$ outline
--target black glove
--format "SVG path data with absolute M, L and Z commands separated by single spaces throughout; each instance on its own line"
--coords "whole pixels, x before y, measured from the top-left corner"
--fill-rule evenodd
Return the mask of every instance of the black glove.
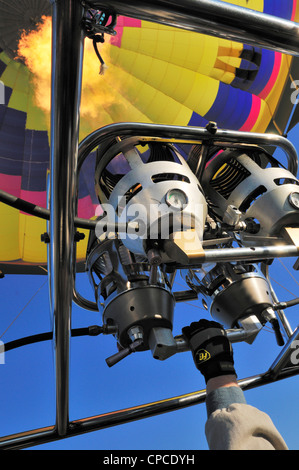
M 183 328 L 182 332 L 189 344 L 193 357 L 196 366 L 204 376 L 206 383 L 211 378 L 223 375 L 232 374 L 237 375 L 234 368 L 233 352 L 232 347 L 224 329 L 219 323 L 203 319 L 199 321 L 191 323 L 191 325 Z

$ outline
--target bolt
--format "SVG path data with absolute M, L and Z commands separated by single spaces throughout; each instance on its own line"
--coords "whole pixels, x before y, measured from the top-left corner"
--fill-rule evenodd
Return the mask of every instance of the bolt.
M 74 239 L 76 242 L 80 242 L 79 241 L 84 239 L 85 238 L 85 234 L 77 231 L 75 234 Z
M 41 241 L 47 244 L 50 243 L 50 238 L 48 233 L 46 231 L 45 233 L 41 235 Z
M 162 260 L 161 256 L 159 251 L 155 249 L 150 249 L 147 254 L 148 258 L 149 264 L 153 266 L 153 265 L 157 265 L 161 264 Z
M 217 131 L 217 123 L 212 121 L 210 121 L 206 126 L 207 131 L 211 134 L 215 134 Z

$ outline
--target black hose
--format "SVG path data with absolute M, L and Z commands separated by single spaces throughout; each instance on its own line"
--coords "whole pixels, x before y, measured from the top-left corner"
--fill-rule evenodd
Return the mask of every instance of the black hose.
M 283 302 L 280 302 L 273 307 L 275 311 L 276 310 L 283 309 L 298 305 L 299 303 L 299 298 L 296 298 L 291 300 Z
M 92 38 L 93 40 L 93 46 L 96 54 L 101 64 L 104 65 L 104 61 L 101 56 L 100 52 L 99 52 L 97 44 L 100 42 L 103 43 L 104 41 L 104 39 L 100 36 L 96 36 Z
M 42 333 L 34 335 L 29 336 L 15 340 L 11 341 L 0 346 L 0 353 L 6 351 L 12 350 L 23 346 L 53 339 L 53 332 L 45 332 L 47 333 Z M 92 325 L 94 326 L 72 329 L 71 330 L 71 337 L 86 336 L 96 336 L 104 332 L 103 327 L 96 325 Z
M 50 220 L 50 212 L 48 209 L 38 206 L 27 201 L 12 195 L 0 189 L 0 201 L 12 207 L 45 220 Z M 95 228 L 97 221 L 95 220 L 84 219 L 75 217 L 74 222 L 75 227 L 83 229 L 87 229 L 91 230 Z
M 16 209 L 45 220 L 50 220 L 50 211 L 46 209 L 31 203 L 27 201 L 12 195 L 0 189 L 0 202 L 10 206 Z M 90 230 L 95 230 L 96 226 L 101 227 L 101 221 L 95 220 L 86 219 L 75 217 L 74 220 L 74 226 L 78 228 Z M 111 222 L 112 226 L 109 226 L 109 222 L 105 223 L 105 219 L 102 223 L 103 232 L 109 231 L 122 232 L 129 230 L 129 224 L 119 224 L 116 222 Z M 131 229 L 136 231 L 135 226 Z

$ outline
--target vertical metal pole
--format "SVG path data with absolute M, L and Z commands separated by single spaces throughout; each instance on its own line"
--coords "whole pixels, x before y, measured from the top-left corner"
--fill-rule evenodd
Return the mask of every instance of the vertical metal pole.
M 289 339 L 293 335 L 293 331 L 285 314 L 284 315 L 284 311 L 280 309 L 281 310 L 277 310 L 277 314 L 280 320 L 286 334 Z M 266 278 L 268 282 L 272 298 L 275 303 L 279 303 L 279 300 L 274 289 L 270 279 L 269 272 L 269 267 L 266 263 L 262 263 L 261 265 L 262 271 Z
M 50 273 L 51 311 L 54 323 L 54 347 L 56 374 L 56 426 L 58 434 L 63 437 L 67 432 L 69 421 L 69 355 L 71 314 L 73 286 L 73 248 L 75 207 L 77 188 L 77 167 L 82 68 L 84 39 L 81 27 L 81 21 L 84 10 L 79 0 L 52 0 L 53 6 L 52 51 L 52 93 L 51 116 L 51 157 L 50 166 L 51 174 L 50 197 L 50 259 L 49 263 Z
M 290 361 L 291 355 L 294 350 L 294 345 L 296 348 L 299 337 L 299 326 L 297 326 L 292 335 L 288 340 L 288 341 L 283 348 L 271 366 L 268 372 L 272 380 L 276 380 L 280 372 Z

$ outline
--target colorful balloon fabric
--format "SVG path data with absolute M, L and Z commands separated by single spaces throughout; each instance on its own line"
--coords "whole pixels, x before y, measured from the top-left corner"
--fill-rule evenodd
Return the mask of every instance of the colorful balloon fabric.
M 299 76 L 299 62 L 297 58 L 272 51 L 192 32 L 129 18 L 119 17 L 116 26 L 117 36 L 105 36 L 106 43 L 103 48 L 103 57 L 108 67 L 104 76 L 98 74 L 98 63 L 95 54 L 92 60 L 96 77 L 88 80 L 90 64 L 85 69 L 86 80 L 83 84 L 82 100 L 92 105 L 92 112 L 82 113 L 80 139 L 97 128 L 114 122 L 135 121 L 187 126 L 205 126 L 208 121 L 216 121 L 219 128 L 257 132 L 285 133 L 293 107 L 290 96 L 294 91 L 290 84 Z M 16 42 L 16 32 L 10 45 L 4 40 L 10 26 L 1 12 L 7 8 L 7 1 L 0 1 L 0 79 L 5 88 L 5 103 L 0 104 L 0 189 L 45 208 L 47 204 L 47 184 L 49 173 L 49 113 L 37 105 L 33 73 L 24 62 L 14 58 L 12 51 Z M 1 226 L 0 237 L 0 268 L 4 273 L 17 272 L 22 273 L 45 272 L 48 247 L 40 239 L 41 234 L 47 231 L 47 225 L 45 221 L 18 211 L 0 203 Z M 238 0 L 231 3 L 294 21 L 299 23 L 299 0 Z M 98 204 L 94 189 L 94 158 L 88 158 L 83 166 L 79 183 L 79 216 L 89 218 L 95 215 Z M 78 258 L 84 260 L 87 238 L 78 244 Z M 12 10 L 16 3 L 24 8 L 29 2 L 11 2 Z M 29 21 L 36 18 L 32 13 Z

